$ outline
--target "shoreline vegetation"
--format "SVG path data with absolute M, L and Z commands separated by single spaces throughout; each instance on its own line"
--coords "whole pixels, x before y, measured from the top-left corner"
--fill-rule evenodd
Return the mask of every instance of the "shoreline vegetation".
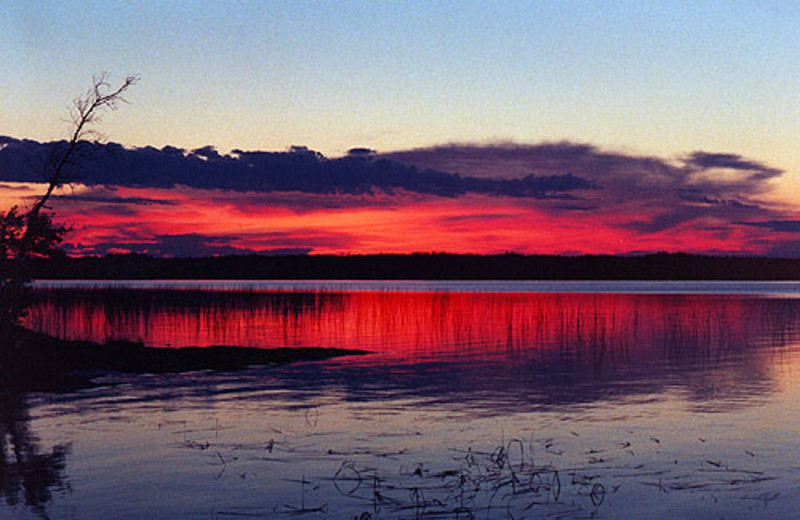
M 0 391 L 35 391 L 54 392 L 69 391 L 97 386 L 92 379 L 107 373 L 131 373 L 142 374 L 175 373 L 206 370 L 219 371 L 234 371 L 253 366 L 324 360 L 339 356 L 368 354 L 365 350 L 326 348 L 258 348 L 225 346 L 170 348 L 145 347 L 142 343 L 126 341 L 112 341 L 102 344 L 85 341 L 68 341 L 35 332 L 20 326 L 12 326 L 0 330 L 0 363 L 4 375 L 0 384 Z
M 59 257 L 29 260 L 24 267 L 31 279 L 145 280 L 149 279 L 342 280 L 643 280 L 800 280 L 800 259 L 757 257 L 710 256 L 667 253 L 636 256 L 612 256 L 476 255 L 433 253 L 416 253 L 404 255 L 290 255 L 284 256 L 250 255 L 195 258 L 161 258 L 138 254 L 110 255 L 99 257 Z M 13 325 L 0 328 L 0 365 L 8 375 L 0 385 L 0 389 L 48 391 L 61 391 L 93 386 L 92 378 L 111 372 L 134 373 L 159 373 L 204 370 L 238 370 L 254 365 L 320 360 L 338 356 L 365 354 L 363 350 L 313 348 L 272 349 L 220 346 L 197 348 L 155 348 L 128 341 L 113 341 L 103 344 L 80 341 L 65 341 Z
M 28 266 L 31 279 L 266 279 L 381 280 L 684 280 L 722 280 L 739 281 L 800 280 L 800 258 L 689 255 L 682 253 L 663 253 L 635 256 L 565 256 L 509 254 L 484 255 L 435 253 L 416 253 L 412 254 L 358 255 L 242 255 L 194 258 L 161 258 L 138 254 L 132 254 L 83 257 L 64 257 L 32 260 Z

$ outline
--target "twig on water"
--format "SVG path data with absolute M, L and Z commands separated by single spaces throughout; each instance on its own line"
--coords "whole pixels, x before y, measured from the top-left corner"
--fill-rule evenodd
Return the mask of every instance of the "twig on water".
M 312 507 L 306 507 L 306 485 L 313 483 L 305 479 L 305 475 L 303 475 L 300 480 L 286 479 L 289 482 L 300 483 L 301 487 L 300 508 L 285 503 L 282 507 L 276 507 L 275 512 L 280 513 L 303 514 L 320 512 L 324 513 L 327 512 L 327 503 L 320 506 Z M 316 486 L 311 489 L 316 490 L 320 486 Z

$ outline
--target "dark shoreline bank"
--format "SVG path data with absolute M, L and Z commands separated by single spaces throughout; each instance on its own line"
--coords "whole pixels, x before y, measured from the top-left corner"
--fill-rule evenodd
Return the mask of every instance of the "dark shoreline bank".
M 103 373 L 174 373 L 203 370 L 224 371 L 240 370 L 249 366 L 323 360 L 346 355 L 362 355 L 369 352 L 361 350 L 322 348 L 282 348 L 266 349 L 224 346 L 176 348 L 160 348 L 146 347 L 140 343 L 124 341 L 113 341 L 103 344 L 81 341 L 66 341 L 16 326 L 0 330 L 0 364 L 3 374 L 0 391 L 33 391 L 60 392 L 96 386 L 92 379 Z
M 505 254 L 501 255 L 474 255 L 427 253 L 416 253 L 407 255 L 311 255 L 277 256 L 252 255 L 194 258 L 158 258 L 137 254 L 96 257 L 63 258 L 35 261 L 29 266 L 31 277 L 39 279 L 234 279 L 419 280 L 724 280 L 739 281 L 800 280 L 800 258 L 713 256 L 665 253 L 637 256 L 557 256 Z

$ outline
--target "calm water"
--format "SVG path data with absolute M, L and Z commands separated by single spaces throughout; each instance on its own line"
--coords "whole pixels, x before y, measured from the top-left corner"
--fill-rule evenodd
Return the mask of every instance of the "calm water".
M 412 518 L 796 518 L 800 496 L 800 285 L 791 283 L 291 282 L 49 282 L 36 285 L 40 299 L 26 320 L 29 327 L 67 339 L 134 339 L 155 347 L 238 345 L 259 348 L 314 346 L 368 349 L 371 355 L 226 373 L 205 372 L 159 376 L 105 375 L 100 388 L 64 395 L 5 396 L 0 405 L 3 457 L 0 463 L 0 518 Z

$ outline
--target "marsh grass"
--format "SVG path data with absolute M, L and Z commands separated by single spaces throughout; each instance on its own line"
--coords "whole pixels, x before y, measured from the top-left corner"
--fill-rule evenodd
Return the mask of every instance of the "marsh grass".
M 281 487 L 271 504 L 253 511 L 231 506 L 215 512 L 218 517 L 281 518 L 285 517 L 344 518 L 356 520 L 407 519 L 470 519 L 579 518 L 612 517 L 631 500 L 675 500 L 684 495 L 713 504 L 721 499 L 766 504 L 779 498 L 781 492 L 762 485 L 777 478 L 758 468 L 735 466 L 710 456 L 676 458 L 663 447 L 668 441 L 631 434 L 631 438 L 599 447 L 575 450 L 569 438 L 514 438 L 499 441 L 492 449 L 485 449 L 485 444 L 449 448 L 444 456 L 431 461 L 420 458 L 424 449 L 381 450 L 377 441 L 372 448 L 339 449 L 311 443 L 303 435 L 270 437 L 262 443 L 226 444 L 217 440 L 185 440 L 181 447 L 206 452 L 222 469 L 217 478 L 236 475 L 243 479 L 244 469 L 275 474 L 266 484 L 265 494 Z M 314 469 L 315 475 L 305 472 L 292 477 L 292 468 Z M 756 462 L 757 454 L 749 451 L 746 457 Z M 231 467 L 242 463 L 241 471 Z M 375 433 L 375 442 L 383 436 Z

